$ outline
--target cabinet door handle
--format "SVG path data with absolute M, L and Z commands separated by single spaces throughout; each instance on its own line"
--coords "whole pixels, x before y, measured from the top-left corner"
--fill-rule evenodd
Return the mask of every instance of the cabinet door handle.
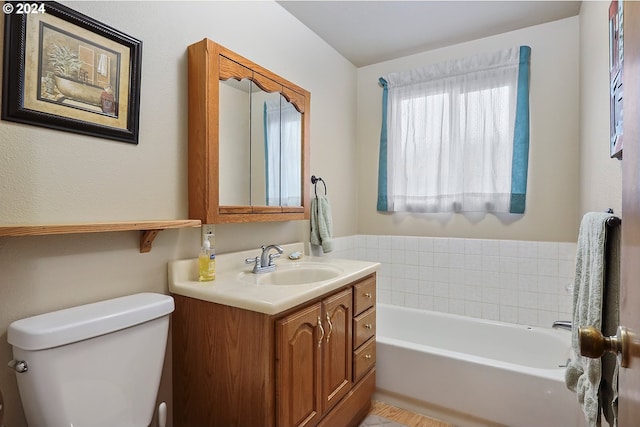
M 372 329 L 372 324 L 365 324 L 364 327 L 366 329 Z
M 326 337 L 326 342 L 328 343 L 333 330 L 333 326 L 331 322 L 331 319 L 329 313 L 326 314 L 326 319 L 329 326 L 329 331 Z
M 323 329 L 321 318 L 319 315 L 317 318 L 317 324 L 321 332 L 321 336 L 319 340 L 318 341 L 318 347 L 320 347 L 324 338 L 325 334 L 324 327 Z
M 363 295 L 367 298 L 371 299 L 372 297 L 372 293 L 366 293 Z
M 367 360 L 368 360 L 372 359 L 372 355 L 368 354 L 367 354 L 363 357 Z

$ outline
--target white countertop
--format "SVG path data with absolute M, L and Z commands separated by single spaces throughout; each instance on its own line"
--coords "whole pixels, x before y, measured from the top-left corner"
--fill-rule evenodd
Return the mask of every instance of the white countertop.
M 300 260 L 288 260 L 288 255 L 293 252 L 303 252 L 303 243 L 282 245 L 285 251 L 280 259 L 276 259 L 276 265 L 282 269 L 294 268 L 306 265 L 314 265 L 340 271 L 337 277 L 309 284 L 283 285 L 274 285 L 256 284 L 260 277 L 271 273 L 251 274 L 252 266 L 245 264 L 244 259 L 260 255 L 261 249 L 216 255 L 216 280 L 209 282 L 198 282 L 197 277 L 197 259 L 178 260 L 169 262 L 169 289 L 172 293 L 212 302 L 236 307 L 271 315 L 279 313 L 317 297 L 321 296 L 377 271 L 381 264 L 372 262 L 324 257 L 303 256 Z

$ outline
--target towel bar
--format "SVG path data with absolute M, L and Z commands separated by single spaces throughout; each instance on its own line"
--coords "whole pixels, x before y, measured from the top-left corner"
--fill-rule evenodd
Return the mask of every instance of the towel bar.
M 606 225 L 609 227 L 613 227 L 617 226 L 621 224 L 621 220 L 620 218 L 616 216 L 612 216 L 606 220 Z
M 327 187 L 325 182 L 321 177 L 317 177 L 314 175 L 312 175 L 311 177 L 311 181 L 313 185 L 314 183 L 314 190 L 316 198 L 318 197 L 317 192 L 317 182 L 320 181 L 323 183 L 325 192 L 325 197 L 327 194 Z

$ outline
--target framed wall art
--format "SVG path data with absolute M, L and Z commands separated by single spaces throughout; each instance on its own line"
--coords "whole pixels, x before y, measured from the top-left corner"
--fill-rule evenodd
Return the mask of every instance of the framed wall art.
M 142 42 L 63 5 L 49 1 L 29 3 L 28 10 L 17 8 L 28 4 L 4 2 L 5 19 L 2 119 L 22 123 L 105 138 L 134 144 L 138 144 Z
M 624 56 L 623 43 L 623 1 L 615 0 L 611 2 L 609 9 L 609 52 L 610 90 L 610 156 L 620 159 L 622 158 L 623 140 L 623 130 L 622 126 L 623 118 L 623 60 Z

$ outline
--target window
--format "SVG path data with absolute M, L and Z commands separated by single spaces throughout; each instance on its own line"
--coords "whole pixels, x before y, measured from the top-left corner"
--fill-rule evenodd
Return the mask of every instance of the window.
M 265 101 L 264 106 L 266 183 L 267 205 L 272 206 L 302 206 L 301 163 L 302 149 L 301 145 L 302 131 L 302 117 L 293 105 L 280 96 L 275 100 Z
M 380 79 L 383 89 L 383 118 L 380 151 L 378 210 L 388 211 L 437 212 L 501 212 L 524 213 L 528 162 L 529 130 L 528 94 L 530 47 L 524 47 L 508 49 L 489 55 L 480 55 L 430 66 L 426 68 L 391 74 Z

